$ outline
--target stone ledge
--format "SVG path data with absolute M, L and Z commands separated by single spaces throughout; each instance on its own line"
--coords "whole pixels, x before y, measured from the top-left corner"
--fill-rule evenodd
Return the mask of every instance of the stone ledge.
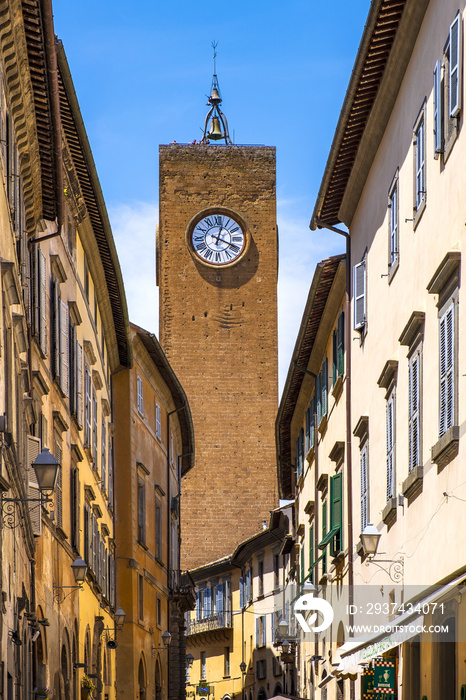
M 408 499 L 412 497 L 421 487 L 423 479 L 423 465 L 418 465 L 411 470 L 408 476 L 402 483 L 402 493 L 404 497 Z
M 397 498 L 392 496 L 388 501 L 382 512 L 382 518 L 383 522 L 387 525 L 391 524 L 396 518 L 397 504 Z
M 437 464 L 439 468 L 442 468 L 458 454 L 459 440 L 459 426 L 451 426 L 431 449 L 431 453 L 432 461 Z

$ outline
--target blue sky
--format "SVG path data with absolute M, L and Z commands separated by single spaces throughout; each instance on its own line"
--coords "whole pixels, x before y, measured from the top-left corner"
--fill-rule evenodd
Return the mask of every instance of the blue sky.
M 279 285 L 279 354 L 281 386 L 284 381 L 314 269 L 318 260 L 343 251 L 344 242 L 337 234 L 309 231 L 309 222 L 368 11 L 369 0 L 323 2 L 319 0 L 255 1 L 238 0 L 234 3 L 197 3 L 181 0 L 160 3 L 155 0 L 80 0 L 79 4 L 54 0 L 55 33 L 63 41 L 108 209 L 122 267 L 131 319 L 149 330 L 158 332 L 158 302 L 155 284 L 155 229 L 158 218 L 158 144 L 191 141 L 201 137 L 213 69 L 211 41 L 218 41 L 217 71 L 230 133 L 237 144 L 265 144 L 277 147 L 277 210 L 280 238 Z

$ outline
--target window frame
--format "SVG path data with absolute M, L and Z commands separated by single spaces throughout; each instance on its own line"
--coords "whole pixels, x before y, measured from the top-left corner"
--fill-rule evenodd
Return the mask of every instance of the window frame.
M 361 533 L 366 526 L 370 521 L 369 508 L 370 510 L 369 491 L 369 457 L 368 442 L 367 439 L 360 448 L 360 466 L 361 482 L 360 486 L 361 522 Z
M 391 183 L 388 193 L 388 223 L 389 241 L 388 264 L 389 272 L 388 281 L 390 282 L 392 277 L 399 265 L 400 258 L 399 231 L 399 196 L 400 192 L 399 187 L 399 170 L 398 167 Z
M 358 263 L 353 266 L 353 329 L 364 334 L 367 324 L 367 255 L 364 255 L 363 259 Z M 362 299 L 362 314 L 360 313 L 361 309 L 358 309 L 358 302 Z M 363 274 L 358 274 L 360 269 Z
M 426 190 L 427 176 L 426 143 L 426 98 L 423 103 L 413 126 L 413 227 L 416 227 L 426 207 L 427 189 Z
M 395 460 L 396 426 L 396 389 L 394 385 L 390 390 L 386 400 L 386 476 L 387 480 L 386 493 L 386 498 L 387 502 L 396 496 L 396 464 Z

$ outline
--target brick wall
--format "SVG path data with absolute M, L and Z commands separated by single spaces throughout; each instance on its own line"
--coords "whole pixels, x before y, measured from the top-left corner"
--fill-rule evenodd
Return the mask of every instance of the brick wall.
M 275 149 L 263 147 L 172 145 L 160 147 L 160 218 L 157 247 L 160 296 L 160 341 L 187 394 L 193 416 L 196 446 L 195 468 L 184 478 L 182 497 L 182 567 L 192 568 L 229 554 L 240 541 L 260 530 L 277 498 L 274 426 L 278 402 L 277 341 L 277 246 L 275 180 Z M 247 227 L 250 238 L 249 248 L 243 258 L 231 268 L 214 269 L 194 260 L 186 244 L 186 232 L 190 220 L 201 211 L 215 206 L 224 207 L 241 217 Z

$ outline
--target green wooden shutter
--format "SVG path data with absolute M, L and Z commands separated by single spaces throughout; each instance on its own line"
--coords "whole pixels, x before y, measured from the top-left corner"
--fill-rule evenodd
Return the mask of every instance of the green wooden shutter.
M 337 334 L 337 370 L 338 376 L 342 376 L 344 372 L 344 331 L 345 327 L 344 318 L 344 312 L 341 312 L 338 319 Z
M 322 415 L 327 415 L 328 409 L 328 358 L 325 358 L 322 367 L 322 385 L 321 383 L 322 389 Z
M 314 568 L 312 568 L 314 563 L 314 525 L 311 525 L 309 529 L 309 567 L 311 572 L 309 576 L 310 583 L 314 583 Z
M 331 504 L 330 521 L 330 527 L 331 531 L 336 531 L 331 548 L 331 553 L 333 557 L 341 550 L 342 546 L 342 474 L 340 473 L 332 477 L 330 481 L 330 500 Z
M 327 532 L 327 500 L 325 500 L 322 505 L 322 539 L 324 539 Z M 327 557 L 326 550 L 322 556 L 322 572 L 324 575 L 327 571 Z

